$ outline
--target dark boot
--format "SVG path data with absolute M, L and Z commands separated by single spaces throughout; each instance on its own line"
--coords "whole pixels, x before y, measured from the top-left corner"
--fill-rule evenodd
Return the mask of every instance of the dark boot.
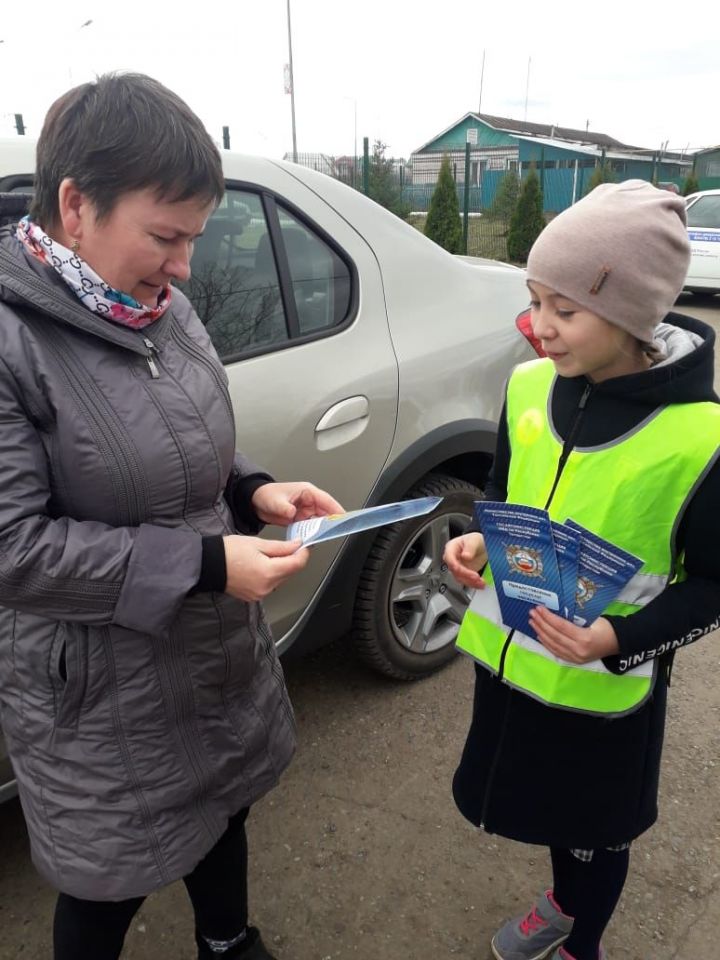
M 246 937 L 238 944 L 223 952 L 214 952 L 200 934 L 196 930 L 196 940 L 198 947 L 198 960 L 277 960 L 274 956 L 268 952 L 263 942 L 258 929 L 248 925 Z

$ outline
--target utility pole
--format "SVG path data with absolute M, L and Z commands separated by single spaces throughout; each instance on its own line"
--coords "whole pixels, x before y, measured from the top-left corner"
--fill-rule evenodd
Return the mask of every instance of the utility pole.
M 531 61 L 531 57 L 529 57 L 528 60 L 527 74 L 526 87 L 525 106 L 524 115 L 524 120 L 527 121 L 528 100 L 529 88 L 530 71 Z
M 294 87 L 293 61 L 292 48 L 291 21 L 290 0 L 287 0 L 288 43 L 289 45 L 289 79 L 291 102 L 292 134 L 293 148 L 293 162 L 297 164 L 297 150 L 296 129 L 295 110 Z
M 18 135 L 25 135 L 25 128 L 22 113 L 15 113 L 15 122 L 16 130 Z
M 222 126 L 222 140 L 224 149 L 229 150 L 230 148 L 230 137 L 229 126 Z
M 483 54 L 481 70 L 480 87 L 479 99 L 478 110 L 478 114 L 480 114 L 482 110 L 482 101 L 483 85 L 485 62 L 485 56 L 486 52 L 483 48 Z

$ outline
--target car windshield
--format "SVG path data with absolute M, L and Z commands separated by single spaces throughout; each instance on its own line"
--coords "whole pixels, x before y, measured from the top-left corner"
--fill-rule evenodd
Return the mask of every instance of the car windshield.
M 695 228 L 711 228 L 720 229 L 720 194 L 701 197 L 688 207 L 687 213 L 688 223 L 688 227 Z

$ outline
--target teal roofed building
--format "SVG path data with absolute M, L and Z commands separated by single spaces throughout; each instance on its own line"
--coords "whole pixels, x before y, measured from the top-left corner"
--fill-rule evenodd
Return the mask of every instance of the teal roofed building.
M 492 204 L 500 179 L 509 171 L 521 177 L 534 165 L 543 186 L 544 207 L 547 212 L 559 212 L 583 196 L 595 166 L 603 163 L 608 164 L 616 181 L 637 178 L 657 182 L 674 182 L 679 186 L 692 168 L 691 160 L 679 154 L 650 150 L 625 144 L 605 134 L 475 113 L 468 113 L 411 154 L 412 184 L 412 205 L 415 210 L 425 210 L 437 179 L 443 156 L 449 155 L 462 206 L 464 200 L 466 143 L 470 143 L 470 160 L 468 172 L 469 209 L 474 211 L 488 209 Z
M 715 146 L 699 151 L 695 155 L 695 175 L 698 179 L 701 190 L 720 188 L 720 145 Z

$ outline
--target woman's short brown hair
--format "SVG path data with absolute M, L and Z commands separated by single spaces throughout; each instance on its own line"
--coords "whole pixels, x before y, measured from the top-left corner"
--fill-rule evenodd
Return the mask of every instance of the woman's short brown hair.
M 52 104 L 48 112 L 38 141 L 34 197 L 30 216 L 46 229 L 56 223 L 58 216 L 58 190 L 63 179 L 69 178 L 93 202 L 99 219 L 109 216 L 121 195 L 135 190 L 155 188 L 159 198 L 179 201 L 195 198 L 219 202 L 224 192 L 224 182 L 219 152 L 200 120 L 177 95 L 149 76 L 130 73 L 110 73 L 68 91 Z

